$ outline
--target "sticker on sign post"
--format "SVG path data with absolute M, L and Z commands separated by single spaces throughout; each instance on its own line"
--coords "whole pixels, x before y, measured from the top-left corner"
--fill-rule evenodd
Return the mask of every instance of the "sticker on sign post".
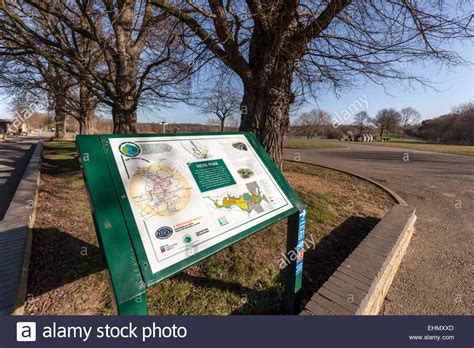
M 299 217 L 298 233 L 297 250 L 296 276 L 302 273 L 303 269 L 304 247 L 305 232 L 306 216 L 306 209 L 304 209 L 300 212 Z

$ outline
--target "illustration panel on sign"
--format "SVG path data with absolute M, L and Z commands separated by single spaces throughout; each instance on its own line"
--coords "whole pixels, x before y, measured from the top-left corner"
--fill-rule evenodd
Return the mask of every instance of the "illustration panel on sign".
M 109 142 L 120 176 L 152 273 L 158 272 L 199 252 L 215 245 L 286 211 L 293 207 L 243 133 L 226 135 L 140 137 L 110 138 Z

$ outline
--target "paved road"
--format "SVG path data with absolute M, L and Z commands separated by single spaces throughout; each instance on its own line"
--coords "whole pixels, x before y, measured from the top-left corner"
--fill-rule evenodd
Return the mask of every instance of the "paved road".
M 382 312 L 386 314 L 473 314 L 474 284 L 473 248 L 474 242 L 474 157 L 462 156 L 393 148 L 354 144 L 350 144 L 350 149 L 328 149 L 324 150 L 308 149 L 294 150 L 285 148 L 285 157 L 289 159 L 298 159 L 294 153 L 300 153 L 301 161 L 324 165 L 353 172 L 373 179 L 392 189 L 407 201 L 408 205 L 416 207 L 418 219 L 414 236 L 386 299 Z

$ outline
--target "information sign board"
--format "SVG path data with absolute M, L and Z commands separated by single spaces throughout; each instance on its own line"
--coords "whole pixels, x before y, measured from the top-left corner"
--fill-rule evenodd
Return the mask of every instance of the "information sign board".
M 289 231 L 287 247 L 295 250 L 299 256 L 291 266 L 290 280 L 295 284 L 288 288 L 294 293 L 300 288 L 303 253 L 299 247 L 304 239 L 304 207 L 253 135 L 249 133 L 207 133 L 203 134 L 78 136 L 77 140 L 100 241 L 110 270 L 114 251 L 108 249 L 116 247 L 118 242 L 128 244 L 128 253 L 134 256 L 132 273 L 142 289 L 166 278 L 285 217 L 298 216 Z M 105 215 L 99 218 L 98 213 L 111 210 L 120 224 L 113 227 Z M 104 206 L 105 186 L 109 186 L 109 202 L 114 208 Z M 120 241 L 108 242 L 113 239 L 113 232 Z M 106 178 L 106 182 L 98 183 L 97 178 Z M 111 271 L 112 284 L 115 279 Z
M 187 258 L 191 255 L 212 247 L 219 243 L 283 212 L 290 210 L 293 206 L 271 175 L 243 134 L 234 135 L 215 135 L 201 136 L 198 140 L 192 136 L 121 138 L 114 138 L 109 141 L 127 198 L 127 202 L 131 209 L 134 222 L 138 228 L 140 240 L 144 248 L 147 261 L 152 273 L 157 273 Z

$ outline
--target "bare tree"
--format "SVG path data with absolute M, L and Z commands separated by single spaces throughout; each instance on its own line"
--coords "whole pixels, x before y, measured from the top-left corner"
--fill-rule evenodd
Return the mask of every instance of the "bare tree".
M 365 111 L 361 111 L 354 115 L 355 123 L 356 126 L 358 130 L 359 134 L 362 134 L 367 128 L 369 124 L 370 120 L 369 114 Z
M 52 64 L 77 77 L 82 87 L 82 95 L 86 92 L 85 87 L 102 102 L 111 108 L 114 124 L 114 133 L 135 133 L 137 118 L 136 110 L 143 96 L 155 96 L 154 105 L 165 100 L 175 100 L 179 84 L 188 69 L 182 50 L 175 39 L 176 25 L 154 9 L 150 1 L 144 0 L 120 1 L 95 1 L 83 0 L 73 1 L 5 0 L 0 2 L 0 30 L 4 40 L 9 42 L 8 49 L 16 54 L 32 53 L 45 57 Z M 89 64 L 91 60 L 97 60 L 97 56 L 104 64 Z M 84 45 L 80 45 L 80 41 L 87 41 L 91 47 L 84 49 Z
M 0 76 L 0 88 L 7 94 L 13 96 L 17 99 L 24 100 L 31 99 L 48 105 L 42 105 L 52 108 L 55 114 L 54 119 L 56 124 L 55 131 L 55 136 L 60 139 L 64 138 L 65 134 L 65 122 L 70 103 L 74 103 L 74 97 L 71 93 L 72 89 L 78 82 L 65 72 L 50 64 L 39 56 L 22 55 L 12 57 L 0 56 L 0 61 L 2 65 L 2 70 Z
M 403 135 L 405 138 L 408 128 L 409 130 L 409 127 L 416 123 L 421 119 L 421 115 L 417 110 L 412 107 L 406 107 L 400 110 L 401 117 L 401 123 L 403 130 Z
M 79 129 L 81 134 L 88 134 L 96 108 L 99 104 L 98 100 L 87 87 L 86 79 L 90 79 L 86 70 L 102 63 L 92 46 L 90 41 L 79 36 L 75 42 L 75 48 L 81 53 L 82 61 L 76 66 L 77 74 L 71 74 L 73 64 L 69 64 L 68 69 L 64 69 L 58 62 L 65 62 L 67 56 L 43 44 L 41 40 L 36 40 L 34 36 L 29 37 L 19 28 L 15 31 L 14 23 L 2 13 L 1 9 L 4 4 L 0 4 L 0 59 L 3 63 L 3 82 L 8 81 L 3 87 L 9 92 L 22 94 L 26 92 L 32 94 L 47 94 L 50 102 L 49 106 L 56 110 L 55 120 L 57 124 L 56 129 L 56 137 L 64 137 L 64 123 L 67 115 L 71 116 L 79 122 Z M 41 20 L 41 16 L 37 16 L 32 20 L 28 20 L 29 28 L 35 29 L 37 34 L 47 34 L 51 29 L 53 25 L 52 21 Z M 63 34 L 66 42 L 72 41 L 72 37 L 67 37 L 65 30 Z M 50 37 L 54 35 L 45 35 Z
M 470 25 L 472 11 L 463 12 L 463 1 L 449 6 L 443 2 L 398 0 L 389 2 L 337 0 L 314 1 L 250 0 L 243 2 L 234 2 L 229 0 L 185 1 L 152 0 L 155 5 L 178 19 L 188 27 L 188 43 L 202 63 L 213 57 L 240 76 L 244 90 L 241 106 L 241 130 L 254 132 L 277 164 L 281 167 L 283 152 L 283 134 L 288 130 L 290 105 L 295 101 L 297 96 L 312 93 L 328 85 L 333 88 L 350 85 L 351 79 L 362 75 L 376 82 L 389 78 L 405 81 L 425 81 L 409 74 L 400 64 L 420 60 L 432 59 L 448 64 L 456 64 L 464 60 L 457 54 L 444 48 L 447 41 L 465 37 L 472 37 L 473 29 Z
M 474 99 L 471 99 L 473 100 L 456 106 L 452 108 L 452 113 L 457 114 L 465 114 L 474 115 Z
M 67 74 L 62 71 L 58 68 L 54 66 L 49 66 L 45 74 L 48 74 L 48 78 L 51 96 L 53 101 L 52 106 L 54 108 L 55 120 L 55 137 L 62 140 L 66 134 L 65 124 L 68 113 L 67 104 L 68 106 L 68 98 L 65 96 L 68 94 L 73 82 L 68 78 Z
M 198 99 L 196 103 L 201 113 L 208 115 L 212 114 L 219 122 L 220 131 L 224 132 L 226 121 L 239 112 L 239 107 L 241 98 L 237 91 L 230 86 L 227 86 L 220 84 L 211 89 L 206 89 L 199 93 Z
M 330 124 L 332 119 L 329 113 L 318 108 L 317 108 L 308 112 L 302 113 L 299 117 L 299 125 L 303 128 L 306 135 L 307 139 L 311 139 L 325 126 Z
M 388 136 L 388 133 L 391 128 L 392 130 L 400 124 L 401 116 L 399 112 L 392 108 L 386 108 L 379 111 L 378 112 L 372 122 L 380 129 L 380 139 L 382 141 L 384 130 Z

